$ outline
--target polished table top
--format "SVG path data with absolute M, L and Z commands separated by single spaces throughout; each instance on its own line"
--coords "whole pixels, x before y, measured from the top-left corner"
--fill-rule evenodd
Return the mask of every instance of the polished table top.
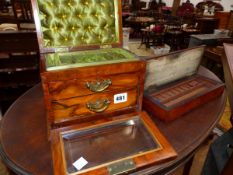
M 43 95 L 40 83 L 28 91 L 17 100 L 15 102 L 10 108 L 4 116 L 1 122 L 0 135 L 0 153 L 4 161 L 9 167 L 11 169 L 18 174 L 50 175 L 53 174 L 52 159 L 50 145 L 49 141 L 47 140 L 46 119 L 46 114 L 43 99 Z M 132 174 L 160 174 L 172 171 L 176 167 L 182 164 L 195 153 L 195 151 L 208 136 L 217 123 L 223 112 L 226 100 L 226 91 L 220 97 L 196 109 L 191 111 L 175 121 L 169 123 L 165 123 L 157 119 L 153 118 L 154 122 L 178 153 L 178 157 L 171 161 L 151 166 L 134 173 Z M 206 69 L 201 67 L 199 73 L 213 79 L 217 79 L 216 76 Z

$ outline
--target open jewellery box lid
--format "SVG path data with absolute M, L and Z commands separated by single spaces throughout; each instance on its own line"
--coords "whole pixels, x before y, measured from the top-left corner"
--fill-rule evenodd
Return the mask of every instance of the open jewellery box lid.
M 205 46 L 204 45 L 182 50 L 174 52 L 168 54 L 153 58 L 148 58 L 147 60 L 145 57 L 147 64 L 146 73 L 146 77 L 144 87 L 146 92 L 150 91 L 152 89 L 159 89 L 171 83 L 191 76 L 197 74 L 199 68 L 203 57 Z
M 110 63 L 136 60 L 135 55 L 122 49 L 122 37 L 121 4 L 120 0 L 32 0 L 33 11 L 36 27 L 39 45 L 41 53 L 53 53 L 46 55 L 46 64 L 47 70 L 52 70 L 92 65 L 93 62 L 98 64 L 105 63 Z M 85 52 L 72 52 L 80 50 Z M 87 50 L 93 50 L 90 54 Z M 66 53 L 71 52 L 73 53 Z
M 153 164 L 159 163 L 170 160 L 176 157 L 177 155 L 175 151 L 162 135 L 145 112 L 137 112 L 129 114 L 113 117 L 103 120 L 90 123 L 75 125 L 65 128 L 56 129 L 52 131 L 52 146 L 54 169 L 54 174 L 107 174 L 111 175 L 124 173 L 137 170 L 139 168 Z

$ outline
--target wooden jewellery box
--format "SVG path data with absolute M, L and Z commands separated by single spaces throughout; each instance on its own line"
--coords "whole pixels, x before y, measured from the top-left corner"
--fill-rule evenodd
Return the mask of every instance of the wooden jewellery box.
M 204 50 L 204 46 L 200 46 L 194 48 L 183 50 L 159 57 L 150 59 L 147 60 L 147 67 L 145 85 L 145 89 L 143 101 L 143 108 L 154 116 L 159 118 L 165 121 L 170 121 L 175 119 L 185 113 L 221 95 L 224 89 L 224 84 L 208 78 L 197 74 L 198 69 L 203 55 Z
M 32 0 L 33 7 L 41 55 L 41 77 L 48 117 L 48 128 L 55 128 L 69 125 L 73 123 L 94 120 L 99 117 L 125 113 L 127 111 L 140 111 L 142 106 L 143 86 L 145 70 L 145 62 L 142 61 L 132 53 L 122 48 L 122 31 L 121 22 L 120 1 L 114 0 L 37 0 L 39 1 Z
M 45 105 L 47 112 L 49 139 L 51 140 L 54 170 L 54 174 L 59 175 L 72 174 L 120 174 L 170 159 L 175 157 L 176 153 L 171 146 L 162 135 L 145 112 L 141 112 L 144 87 L 144 79 L 146 67 L 145 61 L 143 61 L 130 52 L 122 48 L 121 2 L 122 1 L 116 0 L 32 0 L 33 11 L 37 32 L 41 56 L 41 78 L 44 94 Z

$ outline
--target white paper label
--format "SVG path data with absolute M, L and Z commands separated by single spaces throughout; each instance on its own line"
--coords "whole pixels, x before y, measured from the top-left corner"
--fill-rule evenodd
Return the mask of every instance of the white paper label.
M 82 157 L 81 156 L 78 160 L 73 163 L 73 165 L 77 170 L 81 170 L 88 162 Z
M 118 94 L 114 95 L 114 104 L 125 102 L 127 101 L 127 93 L 120 93 L 122 94 Z

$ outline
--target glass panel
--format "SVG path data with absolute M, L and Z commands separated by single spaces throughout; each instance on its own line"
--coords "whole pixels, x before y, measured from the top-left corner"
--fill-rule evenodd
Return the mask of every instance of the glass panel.
M 102 125 L 96 128 L 87 129 L 76 131 L 69 133 L 63 133 L 62 138 L 64 145 L 64 151 L 67 168 L 68 173 L 73 173 L 78 171 L 72 164 L 81 157 L 82 157 L 88 161 L 88 165 L 84 166 L 82 170 L 94 167 L 124 158 L 128 157 L 132 157 L 137 154 L 141 154 L 152 150 L 159 149 L 160 146 L 147 129 L 144 124 L 137 116 L 131 119 L 126 121 L 116 122 L 106 125 Z
M 135 55 L 123 49 L 119 48 L 112 48 L 110 49 L 105 49 L 93 50 L 83 51 L 64 53 L 60 53 L 48 54 L 46 57 L 46 67 L 47 71 L 54 70 L 64 69 L 76 67 L 80 67 L 93 65 L 106 64 L 114 63 L 119 62 L 133 61 L 138 59 L 139 58 L 135 58 Z

